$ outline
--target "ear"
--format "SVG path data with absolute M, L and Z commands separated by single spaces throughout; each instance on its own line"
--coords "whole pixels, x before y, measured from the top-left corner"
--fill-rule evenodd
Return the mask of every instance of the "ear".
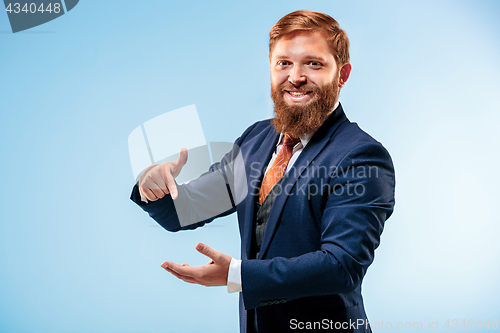
M 340 70 L 339 87 L 342 88 L 346 83 L 350 75 L 351 69 L 352 71 L 352 65 L 349 63 L 345 63 Z

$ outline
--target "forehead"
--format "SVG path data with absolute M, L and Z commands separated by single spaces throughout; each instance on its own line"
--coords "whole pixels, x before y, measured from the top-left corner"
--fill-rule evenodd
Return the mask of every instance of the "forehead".
M 271 55 L 272 58 L 279 57 L 299 56 L 308 55 L 315 55 L 326 57 L 329 55 L 333 56 L 325 34 L 318 31 L 295 31 L 285 35 L 278 40 L 276 42 Z

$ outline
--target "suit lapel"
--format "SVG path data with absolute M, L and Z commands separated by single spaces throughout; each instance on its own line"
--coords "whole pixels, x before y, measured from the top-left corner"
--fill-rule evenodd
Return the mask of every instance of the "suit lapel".
M 347 119 L 340 104 L 336 110 L 315 133 L 298 158 L 290 170 L 285 176 L 282 186 L 289 192 L 295 190 L 295 185 L 299 177 L 304 173 L 311 163 L 318 155 L 322 151 L 333 135 L 336 129 Z M 260 252 L 259 259 L 262 259 L 265 255 L 276 230 L 286 202 L 289 196 L 285 193 L 277 196 L 273 205 L 267 224 Z M 302 170 L 301 175 L 297 170 Z
M 253 223 L 255 209 L 256 199 L 258 196 L 265 168 L 269 162 L 276 146 L 279 137 L 279 133 L 277 133 L 271 125 L 269 125 L 270 129 L 267 133 L 262 133 L 262 138 L 256 138 L 255 142 L 249 149 L 249 155 L 246 160 L 249 162 L 246 169 L 248 182 L 248 193 L 245 204 L 244 220 L 243 225 L 243 238 L 242 240 L 245 245 L 246 256 L 250 254 Z

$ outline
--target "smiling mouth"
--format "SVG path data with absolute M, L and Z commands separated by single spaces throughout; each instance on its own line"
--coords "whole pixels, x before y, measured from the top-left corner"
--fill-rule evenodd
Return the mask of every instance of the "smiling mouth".
M 311 91 L 290 91 L 286 90 L 286 92 L 290 94 L 291 96 L 296 97 L 301 97 L 311 93 Z

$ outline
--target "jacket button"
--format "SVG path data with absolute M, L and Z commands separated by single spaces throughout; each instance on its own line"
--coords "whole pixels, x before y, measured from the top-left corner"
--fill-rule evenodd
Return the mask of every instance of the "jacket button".
M 267 302 L 263 301 L 261 303 L 260 301 L 260 306 L 266 306 L 267 304 Z
M 278 302 L 282 303 L 286 303 L 286 299 L 282 299 Z
M 260 225 L 264 222 L 263 219 L 259 218 L 260 219 L 256 219 L 258 220 L 256 221 L 258 225 Z

